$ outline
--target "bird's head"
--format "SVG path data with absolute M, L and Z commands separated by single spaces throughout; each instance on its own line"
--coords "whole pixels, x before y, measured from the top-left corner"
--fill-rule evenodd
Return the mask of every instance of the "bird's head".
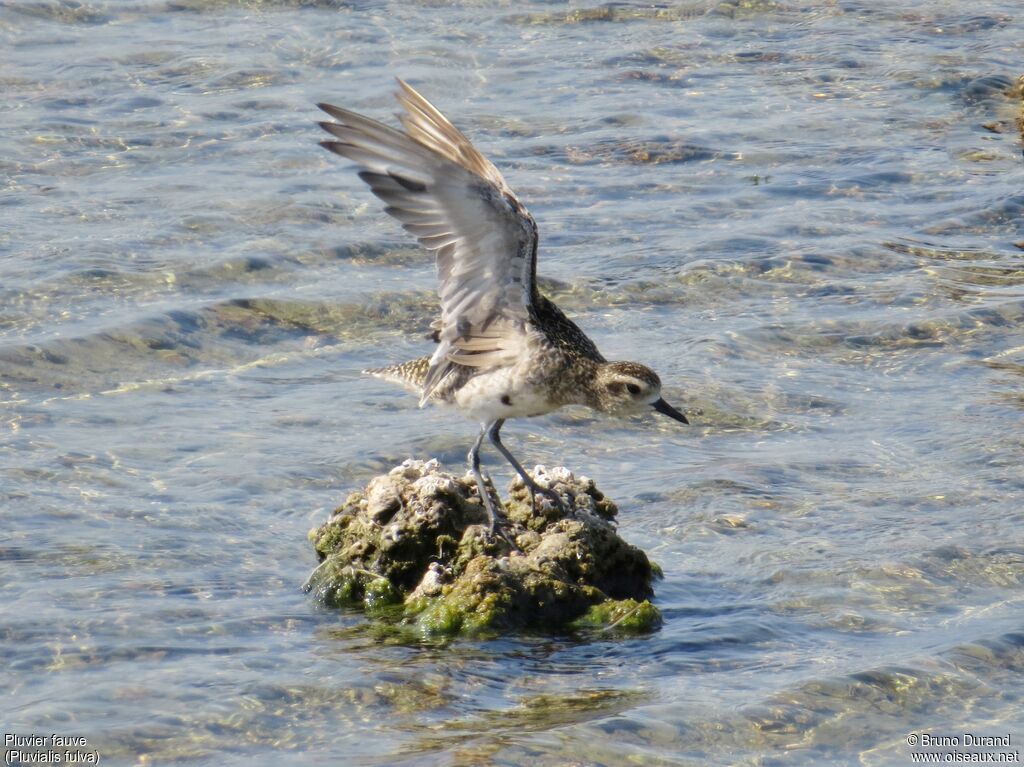
M 657 374 L 649 368 L 641 364 L 629 362 L 608 362 L 599 366 L 594 381 L 596 409 L 609 414 L 623 416 L 641 413 L 651 408 L 682 423 L 689 423 L 685 416 L 670 405 L 661 396 L 661 382 Z

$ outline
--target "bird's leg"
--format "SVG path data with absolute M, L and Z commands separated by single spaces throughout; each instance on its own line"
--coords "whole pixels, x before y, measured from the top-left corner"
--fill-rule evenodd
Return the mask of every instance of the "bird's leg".
M 512 466 L 523 481 L 530 493 L 531 508 L 535 501 L 535 494 L 540 493 L 549 498 L 564 513 L 568 514 L 570 510 L 560 494 L 549 488 L 542 487 L 533 479 L 500 440 L 500 431 L 505 419 L 499 419 L 490 425 L 487 434 L 491 442 Z
M 480 433 L 467 457 L 471 471 L 476 482 L 481 500 L 487 512 L 491 534 L 495 533 L 499 516 L 494 507 L 480 469 L 480 450 L 484 437 L 488 432 L 489 424 L 482 424 Z

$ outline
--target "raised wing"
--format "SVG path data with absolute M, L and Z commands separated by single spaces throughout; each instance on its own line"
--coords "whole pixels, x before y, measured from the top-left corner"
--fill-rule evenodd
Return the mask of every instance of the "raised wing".
M 359 175 L 386 204 L 386 212 L 396 218 L 437 260 L 441 306 L 438 348 L 431 359 L 420 400 L 423 405 L 456 364 L 479 367 L 503 364 L 517 356 L 535 296 L 536 224 L 513 194 L 498 171 L 441 113 L 403 81 L 397 97 L 407 113 L 400 116 L 405 134 L 359 114 L 327 104 L 317 105 L 337 121 L 319 124 L 336 139 L 322 142 L 322 146 L 359 164 Z

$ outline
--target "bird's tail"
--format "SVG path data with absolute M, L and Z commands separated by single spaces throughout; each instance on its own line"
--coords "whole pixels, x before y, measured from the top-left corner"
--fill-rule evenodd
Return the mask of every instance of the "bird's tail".
M 409 390 L 418 394 L 422 393 L 430 363 L 430 357 L 423 357 L 400 364 L 386 367 L 362 370 L 363 373 L 403 386 Z

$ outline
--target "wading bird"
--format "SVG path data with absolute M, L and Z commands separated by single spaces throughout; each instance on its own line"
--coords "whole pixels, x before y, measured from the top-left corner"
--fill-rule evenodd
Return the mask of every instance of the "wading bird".
M 467 458 L 494 533 L 499 519 L 480 469 L 480 449 L 485 437 L 506 458 L 532 493 L 541 493 L 566 508 L 559 494 L 537 484 L 500 440 L 500 430 L 507 419 L 544 415 L 567 405 L 581 404 L 611 415 L 628 415 L 652 409 L 685 424 L 688 419 L 660 397 L 661 381 L 653 370 L 635 362 L 607 361 L 592 342 L 557 306 L 538 291 L 536 277 L 538 237 L 536 223 L 491 162 L 425 98 L 399 79 L 403 132 L 351 111 L 321 102 L 318 106 L 337 121 L 319 123 L 334 138 L 322 142 L 323 147 L 358 164 L 359 176 L 386 205 L 386 210 L 435 257 L 439 280 L 440 316 L 432 325 L 437 348 L 431 356 L 365 372 L 405 385 L 419 393 L 421 406 L 434 402 L 451 404 L 481 425 L 479 434 Z

